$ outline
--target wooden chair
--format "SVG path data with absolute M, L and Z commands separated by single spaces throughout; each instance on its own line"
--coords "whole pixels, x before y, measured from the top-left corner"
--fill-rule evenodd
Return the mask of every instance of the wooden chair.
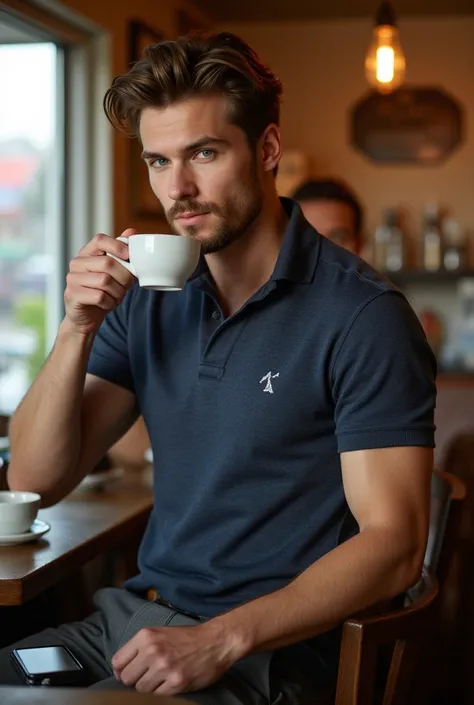
M 452 544 L 452 549 L 444 567 L 443 588 L 437 607 L 437 621 L 433 652 L 430 660 L 431 670 L 429 684 L 433 699 L 440 703 L 446 702 L 471 704 L 474 700 L 474 672 L 472 666 L 474 655 L 474 607 L 472 598 L 474 585 L 474 429 L 455 434 L 446 446 L 443 458 L 442 467 L 461 481 L 457 483 L 457 493 L 465 491 L 465 499 L 462 503 L 462 512 L 458 510 L 458 515 L 454 532 L 457 538 Z M 461 505 L 458 501 L 453 505 Z
M 437 595 L 448 573 L 452 552 L 457 540 L 461 518 L 461 511 L 466 492 L 464 483 L 450 474 L 435 469 L 432 477 L 430 530 L 422 579 L 415 590 L 409 591 L 404 607 L 374 616 L 348 619 L 344 624 L 335 701 L 335 705 L 403 705 L 407 704 L 420 649 L 427 642 L 435 615 Z M 389 656 L 388 674 L 381 686 L 377 681 L 380 675 L 379 658 L 387 655 L 387 648 Z
M 467 500 L 468 489 L 464 481 L 452 473 L 437 471 L 433 476 L 432 495 L 431 530 L 425 558 L 425 563 L 436 576 L 441 587 L 430 642 L 424 652 L 424 661 L 429 667 L 429 676 L 426 680 L 425 688 L 430 699 L 439 702 L 461 702 L 467 687 L 467 676 L 470 666 L 467 656 L 467 645 L 466 641 L 468 616 L 467 612 L 472 596 L 466 593 L 466 567 L 471 560 L 466 554 L 465 526 L 470 510 Z M 451 467 L 445 463 L 443 467 Z
M 436 469 L 433 474 L 431 485 L 431 500 L 430 529 L 424 563 L 428 570 L 435 574 L 440 585 L 444 586 L 452 563 L 452 559 L 455 547 L 460 536 L 463 517 L 463 510 L 467 492 L 466 484 L 462 479 L 449 472 Z
M 422 588 L 414 601 L 400 609 L 372 617 L 364 618 L 351 618 L 344 623 L 335 705 L 374 705 L 379 702 L 385 705 L 406 705 L 421 640 L 426 639 L 429 620 L 438 592 L 438 582 L 426 571 L 422 579 Z M 393 647 L 385 686 L 380 689 L 384 692 L 380 698 L 378 678 L 381 672 L 379 658 L 387 647 Z

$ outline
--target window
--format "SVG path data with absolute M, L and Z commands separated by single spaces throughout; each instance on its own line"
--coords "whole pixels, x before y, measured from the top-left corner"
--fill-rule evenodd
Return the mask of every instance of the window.
M 57 146 L 57 76 L 61 63 L 59 50 L 54 43 L 0 44 L 0 93 L 4 107 L 0 124 L 0 411 L 6 415 L 12 412 L 37 374 L 46 357 L 48 324 L 58 326 L 57 309 L 51 299 L 51 292 L 55 290 L 54 279 L 63 274 L 63 257 L 58 230 L 60 223 L 59 210 L 61 201 L 55 176 L 65 151 Z
M 96 232 L 109 230 L 111 205 L 109 177 L 105 176 L 110 170 L 109 138 L 103 123 L 97 120 L 105 84 L 109 79 L 107 68 L 107 47 L 100 36 L 90 28 L 78 30 L 74 24 L 43 13 L 31 2 L 32 18 L 0 11 L 0 95 L 2 107 L 0 115 L 0 414 L 11 415 L 44 363 L 54 341 L 63 312 L 63 295 L 67 261 Z

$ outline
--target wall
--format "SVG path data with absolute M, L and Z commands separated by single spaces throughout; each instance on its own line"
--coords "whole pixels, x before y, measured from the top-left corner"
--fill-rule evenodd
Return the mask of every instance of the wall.
M 283 81 L 285 89 L 281 120 L 285 147 L 303 149 L 311 153 L 314 175 L 341 175 L 359 192 L 366 207 L 368 230 L 372 232 L 384 207 L 399 204 L 408 209 L 408 226 L 412 232 L 419 227 L 422 206 L 427 202 L 437 201 L 452 208 L 453 214 L 474 232 L 474 86 L 472 79 L 474 68 L 474 16 L 465 18 L 409 19 L 400 22 L 400 34 L 407 61 L 407 81 L 414 84 L 432 84 L 445 88 L 464 104 L 466 111 L 466 138 L 464 144 L 444 165 L 436 167 L 376 167 L 352 148 L 348 141 L 348 108 L 368 90 L 364 75 L 364 59 L 371 35 L 371 19 L 296 23 L 226 24 L 225 29 L 242 35 L 271 66 Z
M 109 33 L 112 54 L 111 61 L 113 76 L 126 72 L 129 66 L 128 23 L 133 19 L 139 20 L 162 32 L 166 36 L 172 37 L 178 34 L 178 11 L 184 9 L 192 18 L 196 26 L 206 27 L 208 20 L 192 3 L 178 0 L 141 0 L 106 0 L 62 0 L 62 4 L 87 18 Z M 113 166 L 114 178 L 113 192 L 114 196 L 113 212 L 114 234 L 118 234 L 128 227 L 134 227 L 143 232 L 163 230 L 167 227 L 162 218 L 148 219 L 133 217 L 130 205 L 130 147 L 128 139 L 114 133 L 114 162 Z

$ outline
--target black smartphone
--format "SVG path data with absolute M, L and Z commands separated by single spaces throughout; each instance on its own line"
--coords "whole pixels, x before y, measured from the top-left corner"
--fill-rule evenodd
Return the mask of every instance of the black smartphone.
M 22 679 L 28 686 L 62 686 L 81 685 L 84 679 L 84 668 L 68 648 L 62 645 L 50 646 L 14 649 L 11 653 L 10 657 L 14 666 Z

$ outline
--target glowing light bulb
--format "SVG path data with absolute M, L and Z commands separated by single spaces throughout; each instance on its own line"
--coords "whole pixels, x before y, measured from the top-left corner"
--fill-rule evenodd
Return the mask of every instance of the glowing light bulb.
M 394 12 L 389 2 L 382 2 L 377 13 L 372 41 L 367 54 L 365 62 L 366 75 L 369 82 L 377 91 L 384 93 L 392 92 L 404 82 L 406 66 L 404 54 L 399 41 L 399 34 L 396 25 Z
M 376 62 L 376 79 L 379 83 L 386 84 L 391 83 L 394 78 L 394 52 L 392 47 L 380 47 L 377 49 Z

